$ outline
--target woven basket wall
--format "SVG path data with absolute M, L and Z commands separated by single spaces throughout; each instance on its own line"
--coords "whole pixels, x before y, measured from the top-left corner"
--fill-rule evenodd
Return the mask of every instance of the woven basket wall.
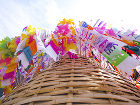
M 131 81 L 112 72 L 108 72 L 99 68 L 94 62 L 92 63 L 89 62 L 88 58 L 85 58 L 81 57 L 77 59 L 71 59 L 64 57 L 59 61 L 54 63 L 51 68 L 48 69 L 40 73 L 33 78 L 30 82 L 25 85 L 23 85 L 14 90 L 8 97 L 3 100 L 3 105 L 22 105 L 20 104 L 29 105 L 140 105 L 140 92 L 134 85 Z

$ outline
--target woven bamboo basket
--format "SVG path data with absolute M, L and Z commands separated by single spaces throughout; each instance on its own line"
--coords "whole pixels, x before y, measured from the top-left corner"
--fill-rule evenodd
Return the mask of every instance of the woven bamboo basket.
M 77 58 L 79 59 L 72 59 L 65 57 L 63 57 L 60 61 L 53 63 L 53 65 L 48 69 L 38 74 L 28 83 L 19 87 L 13 91 L 10 95 L 3 100 L 3 105 L 140 105 L 140 92 L 131 81 L 126 78 L 116 74 L 116 73 L 109 71 L 108 72 L 102 69 L 93 62 L 91 63 L 88 58 L 82 57 Z

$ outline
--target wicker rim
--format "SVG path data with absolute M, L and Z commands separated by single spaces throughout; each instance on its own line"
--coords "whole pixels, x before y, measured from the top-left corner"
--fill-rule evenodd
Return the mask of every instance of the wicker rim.
M 63 57 L 60 61 L 53 63 L 53 65 L 48 69 L 42 72 L 37 75 L 28 83 L 15 89 L 8 97 L 3 100 L 3 105 L 19 105 L 23 104 L 32 105 L 67 105 L 90 105 L 88 104 L 93 105 L 91 104 L 98 105 L 104 105 L 108 104 L 115 105 L 132 105 L 130 104 L 136 105 L 140 104 L 140 92 L 134 85 L 131 81 L 115 73 L 108 71 L 102 70 L 99 66 L 98 67 L 94 61 L 91 65 L 91 63 L 88 58 L 81 57 L 77 59 L 72 59 L 65 57 Z

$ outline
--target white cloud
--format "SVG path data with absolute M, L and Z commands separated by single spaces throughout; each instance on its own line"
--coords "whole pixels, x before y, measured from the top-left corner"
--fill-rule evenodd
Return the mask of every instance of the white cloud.
M 111 24 L 115 27 L 119 28 L 123 27 L 130 28 L 140 28 L 140 25 L 138 21 L 139 21 L 140 17 L 139 13 L 140 7 L 139 8 L 140 1 L 138 0 L 77 0 L 76 5 L 75 2 L 73 4 L 75 5 L 67 12 L 70 13 L 70 16 L 74 16 L 74 17 L 79 19 L 80 20 L 86 20 L 88 21 L 92 19 L 94 23 L 95 23 L 97 19 L 100 19 L 105 21 L 110 24 Z
M 79 21 L 85 20 L 89 23 L 91 23 L 91 18 L 92 20 L 92 25 L 97 21 L 95 20 L 100 19 L 115 27 L 119 28 L 123 27 L 135 29 L 135 28 L 139 30 L 140 28 L 140 22 L 139 24 L 140 15 L 138 14 L 140 9 L 139 4 L 139 0 L 26 0 L 22 1 L 14 0 L 1 0 L 0 3 L 0 8 L 1 6 L 0 13 L 0 40 L 2 39 L 6 36 L 15 36 L 20 35 L 21 32 L 24 27 L 28 25 L 31 25 L 38 28 L 38 27 L 43 28 L 49 28 L 53 31 L 56 25 L 59 21 L 60 19 L 65 18 L 73 18 L 76 23 L 77 26 Z
M 43 1 L 37 0 L 31 0 L 27 2 L 14 2 L 10 0 L 8 2 L 8 3 L 5 1 L 4 0 L 1 6 L 0 4 L 1 8 L 0 13 L 1 13 L 0 18 L 0 40 L 4 38 L 6 36 L 12 37 L 20 35 L 21 32 L 24 27 L 28 25 L 31 25 L 38 28 L 47 28 L 54 29 L 54 28 L 59 20 L 61 13 L 57 7 L 55 0 L 50 0 L 52 1 L 47 0 Z M 53 25 L 54 23 L 55 25 L 55 26 Z

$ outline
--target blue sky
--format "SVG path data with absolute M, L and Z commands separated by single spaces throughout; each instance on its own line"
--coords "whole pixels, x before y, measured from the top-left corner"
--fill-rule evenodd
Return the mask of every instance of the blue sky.
M 56 25 L 59 21 L 60 19 L 67 18 L 73 18 L 76 24 L 77 25 L 78 25 L 78 21 L 86 20 L 89 24 L 93 25 L 96 21 L 98 19 L 104 20 L 106 22 L 114 27 L 120 28 L 122 27 L 134 29 L 140 29 L 140 17 L 139 12 L 140 8 L 139 4 L 140 4 L 139 0 L 0 0 L 0 40 L 7 36 L 12 37 L 19 35 L 20 35 L 23 28 L 28 25 L 31 25 L 37 28 L 44 28 L 53 31 Z

